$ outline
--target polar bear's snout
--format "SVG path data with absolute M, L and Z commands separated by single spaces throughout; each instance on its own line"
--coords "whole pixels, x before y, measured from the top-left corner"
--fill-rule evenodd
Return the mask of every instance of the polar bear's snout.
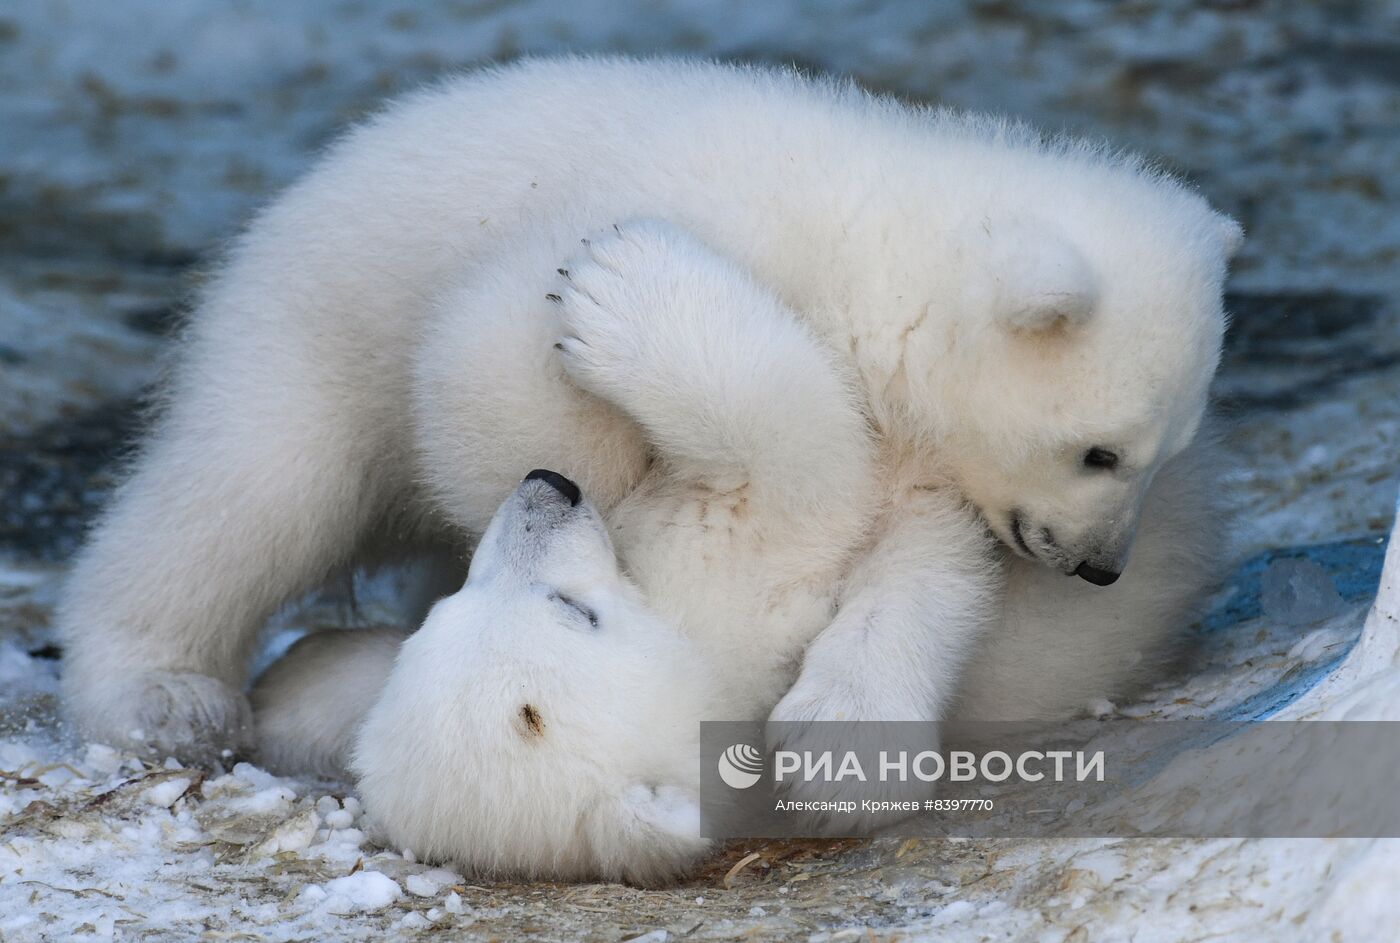
M 1071 570 L 1071 574 L 1097 586 L 1106 587 L 1116 582 L 1125 570 L 1136 530 L 1135 517 L 1127 528 L 1114 527 L 1111 523 L 1090 536 L 1068 552 L 1069 562 L 1066 568 Z
M 1118 519 L 1094 530 L 1068 545 L 1052 546 L 1061 561 L 1059 568 L 1068 574 L 1100 587 L 1110 586 L 1117 581 L 1126 568 L 1136 529 L 1136 517 L 1133 516 L 1126 527 Z
M 1125 570 L 1135 536 L 1138 512 L 1136 507 L 1112 515 L 1105 521 L 1093 524 L 1086 529 L 1074 527 L 1075 519 L 1067 515 L 1034 514 L 1026 509 L 1017 507 L 1004 518 L 1004 529 L 1011 539 L 1005 543 L 1019 555 L 1098 586 L 1108 586 L 1116 582 Z M 993 523 L 993 529 L 1001 538 L 1001 529 Z
M 580 597 L 615 586 L 623 579 L 605 521 L 578 484 L 556 471 L 536 469 L 528 473 L 512 493 L 505 498 L 478 543 L 469 568 L 469 583 L 485 584 L 497 580 L 560 587 L 568 597 Z
M 1086 561 L 1080 564 L 1076 569 L 1074 574 L 1084 580 L 1098 586 L 1107 586 L 1113 584 L 1121 576 L 1121 571 L 1106 569 L 1101 569 L 1092 565 Z

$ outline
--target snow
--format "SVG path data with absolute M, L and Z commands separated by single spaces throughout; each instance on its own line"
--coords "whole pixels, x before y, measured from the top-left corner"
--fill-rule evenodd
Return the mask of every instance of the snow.
M 83 521 L 111 486 L 111 457 L 132 411 L 121 404 L 157 376 L 189 259 L 204 258 L 274 191 L 294 178 L 330 136 L 385 95 L 488 57 L 563 50 L 668 51 L 798 63 L 848 73 L 887 91 L 1025 116 L 1049 128 L 1080 130 L 1164 156 L 1246 225 L 1250 237 L 1235 267 L 1237 328 L 1216 390 L 1236 419 L 1229 433 L 1240 567 L 1204 622 L 1195 661 L 1136 701 L 1091 705 L 1100 716 L 1400 719 L 1400 551 L 1390 533 L 1400 465 L 1400 145 L 1400 5 L 1113 3 L 1083 0 L 1047 5 L 688 0 L 420 4 L 342 0 L 90 4 L 10 0 L 0 17 L 0 403 L 0 938 L 10 941 L 104 938 L 348 939 L 443 938 L 860 939 L 1177 941 L 1183 939 L 1370 941 L 1400 920 L 1400 840 L 1098 840 L 741 844 L 687 884 L 667 889 L 477 883 L 383 845 L 346 784 L 274 776 L 244 762 L 205 772 L 75 741 L 56 718 L 59 661 L 47 656 L 54 602 Z M 261 664 L 310 627 L 396 620 L 392 575 L 313 597 L 277 616 Z M 755 849 L 764 856 L 727 887 L 721 879 L 735 860 Z
M 324 910 L 336 914 L 342 914 L 383 909 L 399 899 L 403 893 L 398 883 L 382 873 L 374 871 L 362 871 L 331 880 L 324 887 L 325 898 L 323 904 Z
M 443 887 L 462 883 L 463 879 L 461 875 L 445 869 L 439 868 L 424 872 L 410 875 L 405 881 L 405 888 L 411 893 L 417 896 L 431 898 L 436 896 Z M 460 897 L 458 897 L 458 906 L 460 906 Z
M 152 805 L 168 808 L 185 795 L 193 783 L 193 779 L 182 777 L 167 780 L 155 786 L 146 789 L 142 794 L 145 801 Z
M 342 809 L 338 809 L 327 814 L 325 818 L 325 823 L 328 829 L 337 829 L 341 830 L 348 829 L 353 823 L 353 816 L 349 811 Z

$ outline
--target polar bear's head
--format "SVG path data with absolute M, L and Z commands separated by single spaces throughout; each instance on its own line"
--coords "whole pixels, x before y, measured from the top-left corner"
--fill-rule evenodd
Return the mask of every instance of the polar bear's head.
M 1199 196 L 1163 177 L 1105 160 L 1064 161 L 1031 169 L 1032 156 L 997 157 L 1013 164 L 984 168 L 999 190 L 975 199 L 976 217 L 948 225 L 940 251 L 946 258 L 898 284 L 907 324 L 892 343 L 887 388 L 897 391 L 896 421 L 936 420 L 937 452 L 947 458 L 960 489 L 977 505 L 995 533 L 1015 553 L 1102 585 L 1113 582 L 1127 563 L 1140 507 L 1156 472 L 1191 440 L 1202 421 L 1226 326 L 1221 297 L 1227 262 L 1243 238 L 1238 225 L 1211 209 Z
M 1077 219 L 1052 226 L 1038 220 L 1010 217 L 994 230 L 996 249 L 988 253 L 994 286 L 988 293 L 989 329 L 983 340 L 979 428 L 956 453 L 957 477 L 1000 538 L 1015 552 L 1103 586 L 1113 582 L 1125 567 L 1143 500 L 1156 472 L 1190 443 L 1205 415 L 1209 387 L 1218 363 L 1225 325 L 1221 299 L 1226 259 L 1240 239 L 1236 224 L 1207 211 L 1149 226 L 1127 224 L 1120 218 Z
M 650 611 L 620 571 L 601 517 L 571 482 L 551 472 L 530 474 L 498 511 L 475 552 L 465 587 L 436 605 L 420 630 L 404 643 L 388 683 L 361 730 L 353 763 L 367 807 L 392 842 L 431 859 L 453 862 L 481 875 L 563 879 L 602 879 L 654 884 L 691 864 L 707 845 L 699 838 L 696 759 L 706 680 L 693 650 L 677 629 Z

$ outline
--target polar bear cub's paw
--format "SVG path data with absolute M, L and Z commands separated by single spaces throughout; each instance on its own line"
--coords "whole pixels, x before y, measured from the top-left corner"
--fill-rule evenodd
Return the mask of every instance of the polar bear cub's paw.
M 854 679 L 826 675 L 818 671 L 805 671 L 771 712 L 769 720 L 775 722 L 809 723 L 818 722 L 890 722 L 913 721 L 929 722 L 935 719 L 900 697 L 901 692 L 875 684 L 861 685 Z
M 560 321 L 560 336 L 556 345 L 569 376 L 581 387 L 626 408 L 651 396 L 653 384 L 665 384 L 668 370 L 675 369 L 677 358 L 695 357 L 694 332 L 704 330 L 706 314 L 712 305 L 714 281 L 725 279 L 725 266 L 714 253 L 679 227 L 661 220 L 637 219 L 615 225 L 599 235 L 581 241 L 581 250 L 560 269 L 557 289 L 547 297 L 557 305 Z
M 802 755 L 842 754 L 855 749 L 863 758 L 937 748 L 938 732 L 927 713 L 914 709 L 893 690 L 873 686 L 861 691 L 854 683 L 832 680 L 828 674 L 806 672 L 769 715 L 766 734 L 770 751 L 790 751 Z M 854 791 L 838 783 L 796 778 L 787 780 L 782 788 L 785 798 L 822 804 L 855 798 L 900 804 L 925 801 L 936 795 L 936 785 L 912 777 L 872 779 Z M 871 836 L 900 823 L 909 813 L 894 811 L 871 811 L 862 806 L 855 813 L 817 816 L 810 824 L 819 834 Z
M 163 756 L 172 755 L 191 763 L 210 764 L 249 744 L 253 721 L 247 698 L 235 688 L 215 678 L 194 672 L 151 671 L 138 674 L 115 687 L 77 691 L 70 685 L 70 708 L 80 729 L 87 736 L 142 753 Z

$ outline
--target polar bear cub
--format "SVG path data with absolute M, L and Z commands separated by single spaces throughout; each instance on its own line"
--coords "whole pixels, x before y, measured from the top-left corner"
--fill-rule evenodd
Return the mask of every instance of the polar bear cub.
M 621 573 L 604 522 L 570 480 L 538 469 L 502 504 L 475 553 L 464 588 L 438 602 L 414 635 L 374 631 L 326 631 L 305 637 L 260 678 L 252 693 L 262 761 L 273 767 L 354 776 L 375 825 L 391 844 L 486 877 L 620 880 L 650 885 L 680 874 L 709 847 L 699 833 L 698 790 L 699 721 L 717 711 L 718 685 L 695 644 L 645 603 L 635 585 Z
M 373 702 L 358 736 L 351 765 L 369 813 L 393 844 L 488 877 L 621 880 L 649 885 L 680 874 L 708 848 L 699 831 L 697 756 L 700 719 L 713 715 L 714 684 L 695 646 L 671 623 L 651 610 L 619 568 L 605 524 L 574 484 L 551 472 L 536 471 L 504 502 L 476 551 L 465 587 L 436 604 L 422 627 L 404 642 L 398 654 L 347 633 L 343 663 L 359 663 L 362 675 L 387 674 L 382 690 L 349 687 L 312 710 L 359 718 Z

